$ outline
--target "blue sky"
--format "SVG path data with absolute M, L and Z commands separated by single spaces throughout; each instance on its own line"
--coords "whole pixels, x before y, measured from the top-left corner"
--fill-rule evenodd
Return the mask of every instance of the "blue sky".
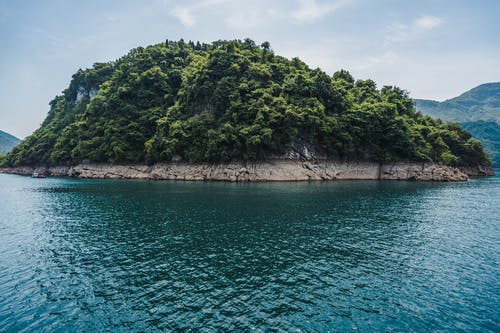
M 86 68 L 97 62 L 111 61 L 125 54 L 130 48 L 171 40 L 181 39 L 208 42 L 219 39 L 251 38 L 258 42 L 269 41 L 275 53 L 289 57 L 298 56 L 312 67 L 319 67 L 331 74 L 341 68 L 347 69 L 357 78 L 372 78 L 381 86 L 386 84 L 397 85 L 409 91 L 412 97 L 442 100 L 453 97 L 481 83 L 500 81 L 500 1 L 398 0 L 251 0 L 190 0 L 186 1 L 164 0 L 98 0 L 76 1 L 50 0 L 42 1 L 12 0 L 0 0 L 0 129 L 22 138 L 37 128 L 47 114 L 49 101 L 68 86 L 72 74 L 80 68 Z

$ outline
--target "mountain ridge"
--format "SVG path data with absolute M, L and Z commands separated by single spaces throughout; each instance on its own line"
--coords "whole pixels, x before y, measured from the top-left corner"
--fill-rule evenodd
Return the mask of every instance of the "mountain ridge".
M 0 130 L 0 154 L 6 154 L 9 152 L 16 146 L 21 142 L 21 140 L 14 136 L 4 131 Z
M 428 115 L 439 118 L 446 121 L 464 122 L 468 122 L 480 120 L 487 121 L 494 121 L 500 124 L 500 82 L 490 82 L 475 87 L 453 98 L 440 102 L 434 100 L 418 99 L 414 99 L 416 108 L 421 112 Z
M 448 121 L 458 122 L 466 129 L 471 132 L 474 137 L 482 141 L 485 149 L 489 154 L 495 168 L 500 168 L 500 82 L 490 82 L 475 87 L 463 93 L 456 97 L 440 102 L 431 100 L 417 99 L 414 100 L 416 109 L 422 113 Z

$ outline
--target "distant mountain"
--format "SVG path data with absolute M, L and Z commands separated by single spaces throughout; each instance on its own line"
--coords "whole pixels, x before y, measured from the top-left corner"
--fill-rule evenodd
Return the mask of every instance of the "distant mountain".
M 500 124 L 500 82 L 483 84 L 468 91 L 457 97 L 441 102 L 419 99 L 414 99 L 417 110 L 425 114 L 448 121 L 461 122 L 468 122 L 481 120 L 486 121 L 494 121 Z
M 7 133 L 0 130 L 0 154 L 5 154 L 7 153 L 13 148 L 21 142 L 21 140 Z
M 495 168 L 500 168 L 500 125 L 493 121 L 488 122 L 484 121 L 476 121 L 474 122 L 465 122 L 461 124 L 464 128 L 473 134 L 473 136 L 482 141 L 484 148 L 489 154 Z
M 500 82 L 494 82 L 480 85 L 464 93 L 457 97 L 441 102 L 419 99 L 414 100 L 416 109 L 422 113 L 447 121 L 459 122 L 465 128 L 472 133 L 473 136 L 482 141 L 486 151 L 488 152 L 493 162 L 493 167 L 500 168 Z

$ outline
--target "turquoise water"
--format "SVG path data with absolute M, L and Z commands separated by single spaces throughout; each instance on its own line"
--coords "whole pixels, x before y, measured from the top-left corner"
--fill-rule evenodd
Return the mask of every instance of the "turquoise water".
M 439 183 L 362 181 L 319 183 L 274 183 L 252 184 L 82 180 L 49 178 L 40 179 L 0 174 L 0 332 L 61 331 L 227 331 L 420 331 L 499 331 L 500 177 L 476 179 L 466 183 Z

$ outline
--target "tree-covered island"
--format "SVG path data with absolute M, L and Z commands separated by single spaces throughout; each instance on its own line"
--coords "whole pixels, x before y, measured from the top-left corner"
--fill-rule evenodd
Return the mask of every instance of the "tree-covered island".
M 297 143 L 307 144 L 320 155 L 332 160 L 371 161 L 383 163 L 398 161 L 432 161 L 454 166 L 489 165 L 489 160 L 480 143 L 457 123 L 448 123 L 417 113 L 407 91 L 387 85 L 378 90 L 373 80 L 356 80 L 344 69 L 331 76 L 319 69 L 312 69 L 297 58 L 289 59 L 275 54 L 267 41 L 259 46 L 249 39 L 245 40 L 219 41 L 208 44 L 179 41 L 168 41 L 152 46 L 135 48 L 118 60 L 107 63 L 97 63 L 90 69 L 80 70 L 74 75 L 68 88 L 50 102 L 50 110 L 41 127 L 3 158 L 3 166 L 38 165 L 73 165 L 83 161 L 151 164 L 181 158 L 186 162 L 226 162 L 232 160 L 262 160 L 283 156 Z

